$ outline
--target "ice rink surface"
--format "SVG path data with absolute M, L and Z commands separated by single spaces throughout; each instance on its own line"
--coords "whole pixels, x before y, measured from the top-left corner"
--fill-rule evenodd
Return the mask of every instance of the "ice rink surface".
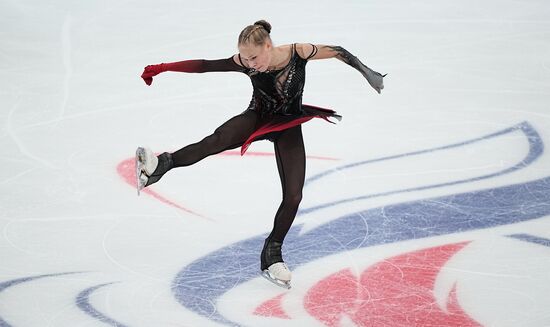
M 541 0 L 389 1 L 202 1 L 68 1 L 4 0 L 0 2 L 0 232 L 0 326 L 388 326 L 550 326 L 550 115 L 550 2 Z M 237 35 L 245 26 L 263 18 L 273 23 L 272 40 L 279 45 L 296 42 L 341 45 L 380 73 L 388 73 L 382 95 L 377 94 L 356 70 L 334 59 L 308 63 L 304 103 L 336 109 L 345 119 L 335 125 L 315 120 L 303 126 L 308 161 L 304 199 L 282 251 L 293 273 L 292 290 L 280 289 L 259 276 L 259 252 L 282 196 L 271 142 L 255 142 L 243 158 L 235 150 L 213 156 L 193 166 L 174 170 L 138 198 L 133 185 L 133 154 L 137 146 L 146 145 L 157 151 L 174 151 L 211 133 L 218 125 L 247 108 L 252 88 L 247 76 L 239 73 L 161 74 L 148 88 L 139 77 L 145 65 L 199 58 L 227 58 L 236 52 Z

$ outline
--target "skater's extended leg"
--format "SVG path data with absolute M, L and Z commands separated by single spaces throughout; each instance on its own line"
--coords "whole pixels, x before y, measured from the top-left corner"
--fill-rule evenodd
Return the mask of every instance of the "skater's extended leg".
M 229 120 L 216 129 L 213 134 L 209 135 L 199 142 L 194 144 L 189 145 L 173 153 L 172 157 L 175 167 L 189 166 L 211 155 L 219 153 L 223 151 L 236 148 L 242 145 L 252 133 L 255 129 L 257 122 L 257 112 L 248 109 L 247 111 Z
M 189 166 L 201 160 L 210 155 L 216 154 L 223 151 L 241 146 L 255 129 L 257 124 L 258 116 L 256 111 L 248 110 L 243 113 L 230 119 L 219 127 L 213 133 L 197 143 L 189 145 L 171 154 L 166 152 L 156 157 L 151 150 L 144 148 L 139 148 L 136 152 L 136 157 L 138 192 L 143 188 L 157 182 L 167 172 L 175 167 Z
M 279 208 L 275 216 L 273 230 L 265 242 L 261 257 L 261 269 L 265 270 L 269 268 L 274 264 L 283 262 L 281 251 L 281 247 L 285 237 L 293 222 L 302 198 L 302 193 L 305 177 L 305 153 L 303 140 L 301 126 L 296 126 L 281 133 L 275 141 L 275 150 L 278 168 L 282 186 L 283 198 Z M 278 269 L 280 265 L 275 267 L 281 272 L 277 279 L 290 280 L 290 272 Z

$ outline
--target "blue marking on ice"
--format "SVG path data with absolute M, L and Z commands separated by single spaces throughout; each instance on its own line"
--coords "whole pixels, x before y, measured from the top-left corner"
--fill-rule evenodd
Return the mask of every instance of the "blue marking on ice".
M 345 203 L 372 198 L 397 194 L 402 193 L 432 189 L 483 180 L 510 173 L 523 168 L 527 166 L 537 159 L 542 154 L 543 148 L 542 141 L 538 134 L 528 122 L 524 122 L 514 126 L 486 136 L 446 146 L 382 158 L 355 163 L 335 168 L 330 170 L 313 176 L 306 181 L 306 185 L 336 172 L 340 172 L 348 169 L 377 162 L 424 154 L 432 152 L 470 145 L 474 143 L 490 139 L 520 130 L 523 132 L 528 139 L 530 144 L 529 152 L 523 160 L 513 166 L 494 173 L 489 174 L 472 178 L 443 183 L 429 185 L 399 190 L 361 196 L 344 199 L 300 210 L 298 214 L 305 214 L 329 207 Z
M 127 327 L 127 326 L 111 318 L 94 308 L 90 302 L 90 297 L 92 293 L 101 288 L 115 283 L 105 283 L 103 284 L 97 285 L 86 289 L 79 293 L 76 298 L 76 304 L 82 311 L 95 319 L 100 321 L 106 324 L 117 327 Z
M 541 245 L 548 247 L 550 247 L 550 239 L 545 238 L 532 235 L 528 234 L 511 234 L 513 235 L 508 235 L 509 237 L 517 239 L 523 241 Z
M 48 274 L 33 276 L 25 277 L 11 280 L 0 283 L 0 293 L 9 288 L 17 285 L 34 281 L 40 279 L 48 278 L 53 277 L 58 277 L 67 275 L 84 273 L 86 272 L 66 272 L 64 273 Z M 0 315 L 0 327 L 10 327 L 13 325 L 8 324 Z

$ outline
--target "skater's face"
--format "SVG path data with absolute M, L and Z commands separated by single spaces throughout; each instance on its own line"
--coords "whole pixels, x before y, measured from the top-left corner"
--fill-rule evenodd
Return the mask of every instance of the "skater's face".
M 241 58 L 245 63 L 249 67 L 261 72 L 265 72 L 267 70 L 271 60 L 271 51 L 272 47 L 271 42 L 267 41 L 263 45 L 245 44 L 239 45 L 239 51 Z

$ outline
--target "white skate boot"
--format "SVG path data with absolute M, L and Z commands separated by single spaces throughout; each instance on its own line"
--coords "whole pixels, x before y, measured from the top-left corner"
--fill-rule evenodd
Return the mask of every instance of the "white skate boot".
M 261 264 L 262 276 L 277 285 L 289 289 L 291 288 L 290 282 L 291 278 L 291 273 L 287 266 L 283 261 L 281 252 L 282 242 L 273 241 L 269 238 L 265 241 L 261 256 Z
M 262 276 L 277 285 L 285 288 L 290 289 L 291 287 L 290 283 L 291 279 L 291 273 L 287 266 L 284 262 L 278 262 L 273 264 L 267 269 L 262 271 Z
M 135 160 L 137 192 L 139 196 L 141 190 L 146 186 L 150 176 L 153 174 L 158 165 L 158 159 L 150 149 L 141 147 L 138 147 L 136 151 Z

